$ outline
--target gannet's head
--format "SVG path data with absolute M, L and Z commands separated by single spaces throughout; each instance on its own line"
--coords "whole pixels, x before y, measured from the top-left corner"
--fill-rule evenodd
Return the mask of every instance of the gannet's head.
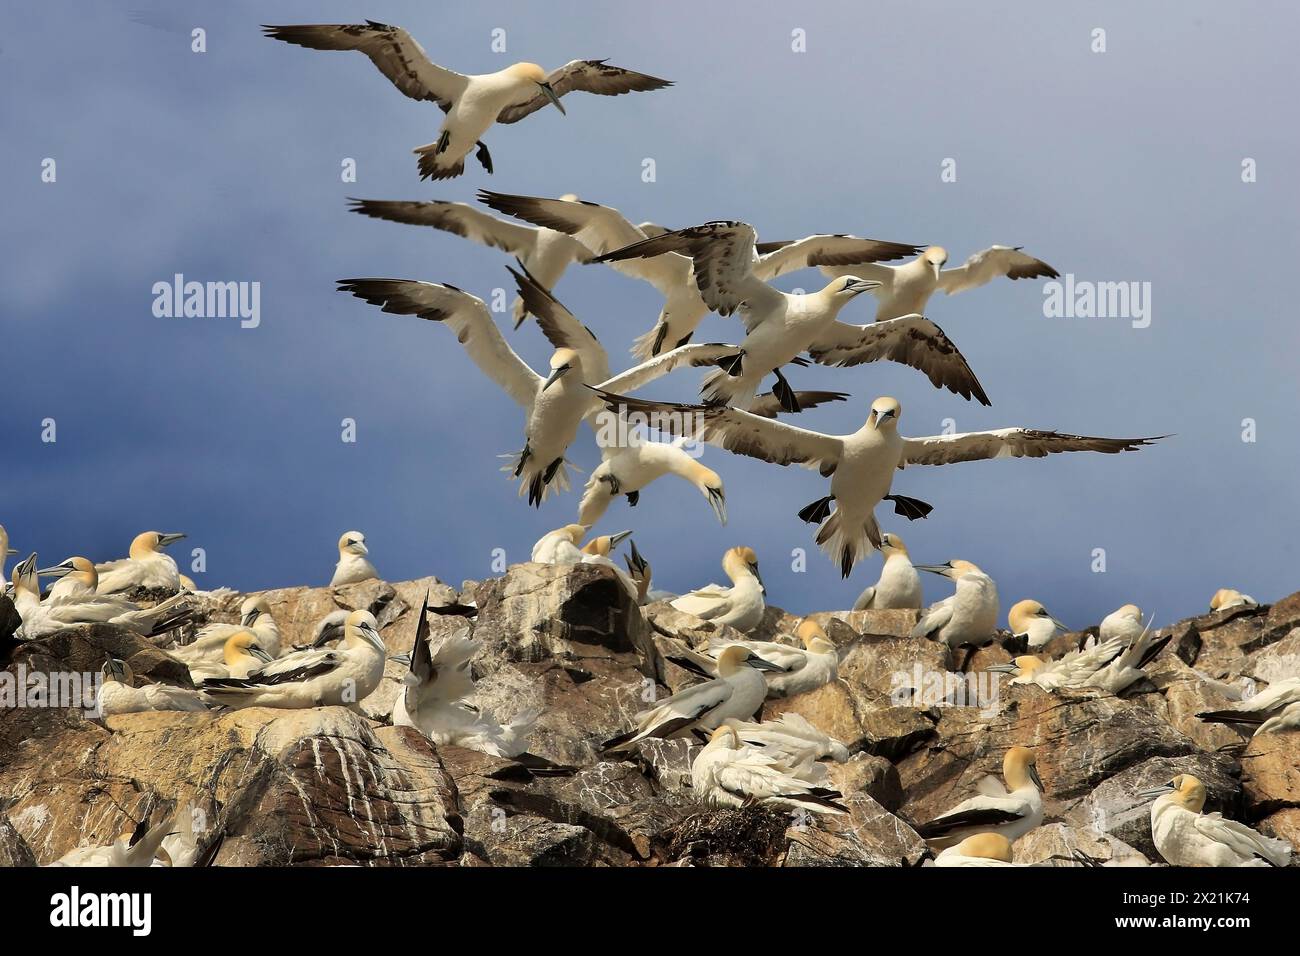
M 97 588 L 98 576 L 94 564 L 84 557 L 80 556 L 75 556 L 69 558 L 59 565 L 38 571 L 38 575 L 59 578 L 69 577 L 78 581 L 92 592 Z
M 547 534 L 554 535 L 568 540 L 575 546 L 579 544 L 588 532 L 590 526 L 574 523 L 576 524 L 568 524 Z
M 917 569 L 935 573 L 956 581 L 968 574 L 982 574 L 981 569 L 971 562 L 959 559 L 955 559 L 940 565 L 916 565 Z
M 719 655 L 717 659 L 717 669 L 720 677 L 725 677 L 737 673 L 742 667 L 749 666 L 760 670 L 781 671 L 782 668 L 757 656 L 744 646 L 739 644 L 734 644 L 726 647 Z
M 730 720 L 728 720 L 715 729 L 710 735 L 709 744 L 717 744 L 727 749 L 739 749 L 741 745 L 741 739 L 739 733 Z
M 1005 863 L 1012 863 L 1012 844 L 1003 834 L 989 832 L 976 834 L 963 840 L 956 847 L 957 853 L 962 856 L 998 860 Z
M 871 404 L 868 422 L 874 429 L 896 429 L 901 412 L 901 406 L 897 400 L 891 397 L 879 397 Z
M 550 361 L 550 374 L 543 385 L 543 392 L 562 378 L 576 372 L 576 378 L 580 381 L 582 377 L 582 364 L 580 356 L 576 350 L 569 348 L 559 348 L 552 354 Z
M 345 638 L 364 642 L 377 649 L 383 654 L 387 655 L 387 649 L 379 632 L 377 621 L 371 613 L 365 610 L 354 610 L 347 616 L 345 624 Z
M 921 260 L 927 264 L 932 270 L 935 278 L 938 279 L 940 271 L 946 263 L 948 259 L 948 253 L 943 247 L 937 246 L 930 246 L 921 254 Z
M 263 616 L 271 617 L 270 606 L 262 595 L 254 595 L 245 599 L 241 605 L 241 626 L 247 628 L 253 627 L 259 618 Z
M 1013 635 L 1022 636 L 1027 633 L 1036 621 L 1046 621 L 1051 623 L 1054 627 L 1063 631 L 1069 630 L 1065 626 L 1051 615 L 1043 605 L 1036 601 L 1029 599 L 1018 602 L 1012 607 L 1008 615 L 1008 623 Z
M 1040 668 L 1045 666 L 1045 662 L 1036 656 L 1028 655 L 1014 657 L 1009 663 L 991 665 L 985 669 L 990 672 L 1007 673 L 1016 676 L 1026 675 L 1031 676 Z
M 338 548 L 341 558 L 346 555 L 359 556 L 364 556 L 368 554 L 368 549 L 365 542 L 365 537 L 360 531 L 350 531 L 339 537 Z
M 100 672 L 104 682 L 119 682 L 131 687 L 133 680 L 133 672 L 129 665 L 123 660 L 110 656 L 102 666 Z
M 223 649 L 223 659 L 228 666 L 235 666 L 241 663 L 244 656 L 251 656 L 265 663 L 271 663 L 274 659 L 259 645 L 257 636 L 251 631 L 241 630 L 226 640 Z
M 11 570 L 11 582 L 15 592 L 24 591 L 39 597 L 40 589 L 37 569 L 38 555 L 34 551 L 26 558 L 16 564 Z
M 652 569 L 649 563 L 638 550 L 635 541 L 629 542 L 630 554 L 625 555 L 624 559 L 630 575 L 637 587 L 637 597 L 639 603 L 645 603 L 649 590 L 652 577 Z
M 726 525 L 727 519 L 725 489 L 723 482 L 719 475 L 712 470 L 695 461 L 690 461 L 687 471 L 687 477 L 706 498 L 720 524 Z
M 174 865 L 172 858 L 167 850 L 160 845 L 155 854 L 154 861 L 164 867 L 173 867 Z
M 908 551 L 902 539 L 897 534 L 891 533 L 882 533 L 881 538 L 881 546 L 880 550 L 886 559 L 895 554 L 901 555 L 905 557 L 908 556 Z
M 1176 804 L 1193 813 L 1199 813 L 1203 810 L 1206 800 L 1206 791 L 1204 785 L 1197 777 L 1186 773 L 1175 776 L 1167 785 L 1138 792 L 1143 799 L 1159 798 L 1165 802 Z
M 182 573 L 178 575 L 180 585 L 181 589 L 192 593 L 198 590 L 196 582 L 190 577 Z
M 547 79 L 547 75 L 544 69 L 537 64 L 529 62 L 520 62 L 514 64 L 502 71 L 527 92 L 529 98 L 539 90 L 562 114 L 566 113 L 557 93 Z
M 821 294 L 835 301 L 842 303 L 846 302 L 865 292 L 872 292 L 881 286 L 880 281 L 864 279 L 850 275 L 834 278 L 821 290 Z
M 1210 603 L 1210 608 L 1212 611 L 1247 603 L 1245 597 L 1237 590 L 1230 588 L 1221 588 L 1215 592 Z
M 585 554 L 607 557 L 617 547 L 620 542 L 633 533 L 629 530 L 594 538 L 581 549 Z
M 811 618 L 806 618 L 797 626 L 796 635 L 810 653 L 823 654 L 835 651 L 835 646 L 830 640 L 822 626 L 816 621 Z
M 129 550 L 129 557 L 136 560 L 142 560 L 162 550 L 172 543 L 186 537 L 185 533 L 164 533 L 149 531 L 137 535 L 133 540 Z
M 1141 610 L 1137 605 L 1131 604 L 1126 604 L 1116 610 L 1112 615 L 1131 619 L 1140 624 L 1143 618 L 1143 614 Z
M 741 546 L 730 549 L 724 556 L 722 564 L 724 570 L 733 582 L 746 575 L 752 575 L 758 582 L 765 594 L 765 589 L 759 571 L 759 566 L 756 554 L 752 548 Z
M 1005 753 L 1003 764 L 1003 774 L 1008 789 L 1014 791 L 1032 783 L 1040 792 L 1044 792 L 1045 788 L 1036 770 L 1036 755 L 1032 749 L 1020 746 L 1014 746 Z

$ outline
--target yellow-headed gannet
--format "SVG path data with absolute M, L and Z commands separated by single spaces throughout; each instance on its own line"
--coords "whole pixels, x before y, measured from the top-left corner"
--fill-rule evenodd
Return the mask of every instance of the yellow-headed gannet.
M 1008 613 L 1008 626 L 1013 636 L 1024 640 L 1029 648 L 1036 649 L 1045 646 L 1059 631 L 1064 632 L 1070 629 L 1053 617 L 1042 604 L 1031 599 L 1025 599 L 1014 604 Z
M 962 670 L 974 650 L 992 643 L 995 638 L 1000 604 L 995 581 L 971 561 L 953 560 L 941 565 L 924 565 L 917 568 L 951 579 L 955 585 L 954 594 L 935 603 L 925 610 L 911 632 L 911 637 L 926 637 L 947 645 L 952 650 L 962 647 L 968 648 L 967 659 L 962 665 Z
M 1125 649 L 1109 663 L 1090 677 L 1086 683 L 1117 694 L 1145 676 L 1141 669 L 1157 656 L 1173 638 L 1172 633 L 1159 638 L 1149 625 L 1143 626 L 1141 609 L 1129 603 L 1103 619 L 1099 631 L 1102 647 L 1110 640 L 1120 640 Z
M 847 809 L 838 802 L 843 797 L 838 791 L 813 785 L 789 772 L 788 768 L 766 752 L 743 744 L 739 732 L 732 726 L 722 726 L 714 730 L 707 745 L 694 757 L 691 770 L 693 791 L 701 801 L 719 806 L 740 807 L 760 803 L 818 813 L 848 813 Z
M 668 591 L 652 589 L 652 567 L 638 549 L 634 540 L 629 542 L 630 554 L 623 557 L 630 577 L 636 586 L 638 604 L 643 605 L 656 602 L 676 599 L 679 595 Z
M 1036 769 L 1036 757 L 1032 749 L 1014 745 L 1004 755 L 1003 766 L 1004 788 L 994 777 L 984 777 L 979 782 L 980 795 L 968 799 L 930 822 L 916 828 L 918 835 L 937 846 L 947 847 L 980 832 L 995 832 L 1012 842 L 1037 827 L 1043 819 L 1042 793 L 1044 788 Z
M 404 201 L 352 200 L 352 211 L 375 218 L 396 222 L 433 227 L 507 252 L 520 260 L 529 273 L 547 289 L 553 289 L 571 263 L 589 263 L 593 255 L 582 243 L 563 232 L 543 227 L 527 226 L 493 217 L 468 204 L 444 201 Z M 511 308 L 516 329 L 527 315 L 521 298 L 517 298 Z M 566 201 L 577 201 L 577 195 L 569 194 L 561 198 Z
M 1296 714 L 1293 705 L 1300 703 L 1300 677 L 1274 682 L 1251 697 L 1244 699 L 1234 707 L 1226 710 L 1201 712 L 1195 716 L 1206 722 L 1232 725 L 1243 732 L 1248 728 L 1255 727 L 1254 733 L 1267 733 L 1275 730 L 1294 729 Z
M 165 838 L 172 832 L 174 817 L 169 817 L 150 828 L 147 814 L 134 829 L 123 834 L 112 845 L 100 847 L 78 847 L 48 866 L 55 867 L 148 867 L 152 866 Z
M 830 758 L 841 764 L 849 759 L 849 753 L 844 744 L 817 729 L 805 717 L 793 712 L 788 712 L 774 720 L 757 722 L 729 719 L 726 723 L 738 732 L 743 743 L 779 761 L 793 775 L 809 782 L 819 783 L 829 778 L 821 759 Z
M 879 300 L 876 321 L 885 321 L 912 313 L 923 312 L 931 296 L 939 289 L 950 295 L 983 285 L 1000 275 L 1011 279 L 1056 277 L 1060 274 L 1051 266 L 1022 252 L 1020 248 L 996 245 L 972 255 L 961 267 L 943 270 L 949 256 L 942 247 L 930 246 L 912 261 L 896 266 L 861 263 L 845 255 L 835 259 L 825 256 L 810 264 L 822 266 L 822 272 L 830 278 L 850 274 L 874 280 L 881 284 L 873 291 Z
M 386 649 L 374 616 L 364 610 L 354 610 L 348 616 L 343 640 L 337 648 L 304 652 L 281 659 L 244 678 L 209 678 L 202 683 L 201 689 L 209 700 L 233 708 L 262 706 L 294 709 L 334 705 L 355 705 L 375 690 L 383 677 Z
M 465 157 L 477 146 L 476 157 L 489 174 L 493 171 L 491 158 L 481 138 L 495 123 L 512 124 L 552 103 L 563 114 L 562 96 L 575 91 L 609 96 L 656 90 L 672 85 L 670 81 L 613 66 L 602 60 L 574 60 L 548 74 L 535 63 L 519 62 L 492 74 L 464 75 L 431 62 L 420 45 L 404 29 L 367 20 L 365 24 L 315 24 L 263 26 L 267 37 L 317 50 L 354 50 L 364 53 L 401 93 L 413 99 L 435 102 L 446 114 L 437 141 L 416 148 L 421 178 L 446 179 L 463 174 Z
M 612 560 L 610 555 L 620 542 L 631 535 L 632 531 L 624 531 L 611 535 L 597 536 L 582 547 L 580 563 L 608 567 L 633 599 L 639 599 L 640 595 L 637 583 L 630 574 Z
M 110 657 L 101 668 L 102 681 L 96 703 L 98 714 L 103 717 L 150 711 L 205 711 L 207 707 L 194 690 L 163 684 L 147 684 L 142 687 L 133 687 L 134 673 L 125 661 Z
M 802 648 L 776 642 L 758 641 L 731 642 L 719 637 L 712 638 L 708 647 L 708 655 L 716 659 L 732 643 L 740 643 L 749 648 L 751 652 L 781 669 L 765 674 L 770 698 L 790 697 L 822 686 L 836 679 L 838 672 L 838 652 L 821 625 L 811 618 L 806 618 L 797 626 L 796 635 L 803 644 Z
M 501 722 L 488 709 L 472 707 L 462 702 L 475 691 L 469 660 L 481 649 L 481 642 L 470 639 L 467 627 L 444 637 L 433 647 L 429 642 L 427 599 L 417 620 L 416 634 L 411 652 L 393 656 L 392 660 L 409 665 L 409 672 L 402 678 L 402 689 L 395 701 L 392 713 L 392 725 L 414 727 L 438 745 L 453 745 L 500 757 L 515 758 L 526 752 L 528 735 L 540 713 L 537 709 L 525 709 L 508 722 Z
M 796 463 L 831 477 L 831 494 L 803 508 L 798 515 L 809 523 L 821 523 L 816 540 L 847 577 L 855 563 L 880 544 L 880 533 L 873 511 L 881 500 L 893 501 L 896 512 L 910 519 L 924 517 L 932 508 L 924 502 L 890 493 L 894 472 L 909 465 L 942 465 L 965 461 L 1001 458 L 1040 457 L 1059 452 L 1090 451 L 1112 454 L 1151 444 L 1156 438 L 1116 439 L 1083 436 L 1021 428 L 911 438 L 899 435 L 897 428 L 902 406 L 893 398 L 881 397 L 873 402 L 865 425 L 851 435 L 826 435 L 724 406 L 692 405 L 649 401 L 616 394 L 604 389 L 599 392 L 611 410 L 643 414 L 655 428 L 710 442 L 735 453 L 783 466 Z
M 905 544 L 897 534 L 882 533 L 880 547 L 884 561 L 878 581 L 875 585 L 867 587 L 860 595 L 854 605 L 853 610 L 903 609 L 920 609 L 923 605 L 922 587 L 919 575 L 912 564 Z
M 721 477 L 682 449 L 684 438 L 670 443 L 646 441 L 620 447 L 612 446 L 602 448 L 603 462 L 590 474 L 579 507 L 578 522 L 592 527 L 603 515 L 614 498 L 621 495 L 626 497 L 629 505 L 634 507 L 639 503 L 640 493 L 648 484 L 665 475 L 674 474 L 693 484 L 704 496 L 720 523 L 726 524 L 725 489 Z
M 683 254 L 674 240 L 669 242 L 670 247 L 656 252 L 642 248 L 638 254 L 599 259 L 624 274 L 651 283 L 666 300 L 654 328 L 636 339 L 632 352 L 643 360 L 687 343 L 713 306 L 701 293 L 704 282 L 697 283 L 697 272 L 689 254 Z M 495 193 L 484 190 L 479 193 L 479 200 L 497 210 L 537 225 L 565 232 L 580 240 L 594 255 L 609 256 L 647 240 L 664 236 L 668 231 L 654 223 L 633 224 L 615 209 L 593 203 Z M 816 235 L 794 242 L 762 244 L 753 247 L 750 268 L 757 279 L 768 280 L 793 269 L 808 267 L 816 256 L 849 251 L 862 262 L 889 260 L 917 254 L 917 246 L 841 235 Z
M 132 541 L 127 558 L 97 564 L 95 568 L 99 576 L 98 591 L 103 594 L 127 590 L 137 587 L 180 590 L 180 577 L 176 562 L 162 550 L 171 544 L 186 537 L 185 533 L 164 533 L 149 531 L 137 535 Z
M 959 843 L 944 850 L 937 855 L 933 865 L 937 867 L 1013 867 L 1011 842 L 1001 833 L 987 832 L 968 837 Z
M 368 551 L 364 535 L 358 531 L 348 531 L 340 537 L 337 544 L 339 557 L 330 583 L 331 587 L 356 583 L 379 578 L 379 574 L 367 557 Z
M 58 566 L 36 571 L 34 554 L 14 568 L 15 605 L 24 621 L 16 634 L 21 639 L 29 640 L 42 637 L 79 624 L 108 623 L 123 627 L 145 637 L 159 635 L 188 623 L 194 611 L 190 594 L 182 592 L 150 608 L 144 609 L 119 595 L 97 592 L 97 576 L 94 563 L 80 556 L 70 558 Z M 64 591 L 59 598 L 40 602 L 38 575 L 58 577 L 77 576 L 78 588 Z
M 402 279 L 342 279 L 338 288 L 390 313 L 408 314 L 449 325 L 471 360 L 526 411 L 525 445 L 506 469 L 520 480 L 520 495 L 527 489 L 530 504 L 539 506 L 554 487 L 568 489 L 564 456 L 585 417 L 601 415 L 602 409 L 586 383 L 637 389 L 684 364 L 710 364 L 735 351 L 733 346 L 691 345 L 659 357 L 616 376 L 608 377 L 608 356 L 593 335 L 546 291 L 523 275 L 514 273 L 528 309 L 539 316 L 539 324 L 557 350 L 551 356 L 549 377 L 541 377 L 510 348 L 483 301 L 452 286 Z
M 1010 684 L 1015 685 L 1033 684 L 1051 693 L 1066 688 L 1097 686 L 1094 682 L 1100 671 L 1124 650 L 1124 641 L 1114 638 L 1104 642 L 1097 642 L 1093 638 L 1085 647 L 1073 650 L 1053 661 L 1045 661 L 1036 656 L 1026 655 L 1015 657 L 1010 663 L 989 666 L 988 671 L 1014 674 Z
M 259 648 L 273 659 L 280 656 L 282 648 L 282 638 L 265 596 L 255 594 L 247 597 L 241 602 L 239 623 L 211 623 L 202 628 L 191 643 L 167 649 L 170 654 L 188 665 L 203 662 L 216 662 L 222 659 L 225 646 L 230 637 L 249 630 L 255 635 Z
M 753 549 L 741 546 L 729 549 L 723 556 L 722 567 L 733 584 L 729 587 L 712 584 L 685 594 L 671 602 L 671 606 L 681 611 L 716 624 L 725 624 L 744 632 L 756 627 L 761 621 L 765 610 L 764 588 L 758 569 L 758 560 Z
M 761 670 L 773 670 L 777 667 L 759 658 L 742 645 L 733 645 L 723 652 L 717 660 L 718 677 L 678 692 L 635 715 L 636 728 L 604 742 L 603 749 L 612 752 L 631 750 L 636 742 L 650 737 L 665 738 L 685 736 L 693 731 L 711 731 L 731 717 L 749 721 L 763 704 L 767 689 Z
M 247 678 L 264 666 L 274 663 L 275 659 L 263 648 L 257 635 L 252 630 L 238 629 L 225 639 L 221 647 L 221 654 L 218 660 L 203 658 L 190 662 L 186 661 L 191 681 L 197 685 L 208 679 L 225 678 Z
M 1222 588 L 1215 592 L 1210 603 L 1210 611 L 1216 611 L 1245 606 L 1258 606 L 1258 602 L 1252 597 L 1230 588 Z
M 1192 867 L 1287 866 L 1293 849 L 1286 841 L 1266 837 L 1242 823 L 1224 818 L 1220 813 L 1202 813 L 1207 798 L 1205 788 L 1199 779 L 1190 774 L 1179 774 L 1164 786 L 1143 791 L 1138 795 L 1145 799 L 1156 798 L 1151 809 L 1151 825 L 1153 841 L 1160 855 L 1171 865 Z
M 754 400 L 762 380 L 770 373 L 777 377 L 773 391 L 786 411 L 799 412 L 800 405 L 780 369 L 807 350 L 817 363 L 846 366 L 881 360 L 900 362 L 925 372 L 934 384 L 989 405 L 988 399 L 960 352 L 934 323 L 919 315 L 903 317 L 893 322 L 854 326 L 837 322 L 838 312 L 854 298 L 877 287 L 876 282 L 851 276 L 832 280 L 821 291 L 805 294 L 784 293 L 769 284 L 758 272 L 757 236 L 753 227 L 743 222 L 717 221 L 656 236 L 596 258 L 599 263 L 675 253 L 691 256 L 697 285 L 707 306 L 725 316 L 739 311 L 748 334 L 739 345 L 741 354 L 708 375 L 701 390 L 705 401 L 747 409 Z M 784 255 L 796 243 L 772 255 Z

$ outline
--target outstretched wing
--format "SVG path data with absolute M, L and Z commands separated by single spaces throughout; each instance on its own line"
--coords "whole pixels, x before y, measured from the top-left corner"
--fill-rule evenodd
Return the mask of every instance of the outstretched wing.
M 736 354 L 739 350 L 735 345 L 698 343 L 680 346 L 651 358 L 604 381 L 598 387 L 605 391 L 619 394 L 640 388 L 678 368 L 686 366 L 698 367 L 715 365 L 719 360 Z
M 1062 452 L 1090 451 L 1111 454 L 1138 449 L 1167 436 L 1144 438 L 1107 438 L 1083 436 L 1025 428 L 1005 428 L 992 431 L 921 437 L 905 438 L 903 455 L 899 465 L 939 465 L 965 461 L 1000 458 L 1039 457 Z
M 954 294 L 986 284 L 994 278 L 1003 276 L 1014 279 L 1047 277 L 1056 278 L 1060 275 L 1052 266 L 1021 251 L 1021 247 L 1012 247 L 996 245 L 970 256 L 962 266 L 940 272 L 938 284 L 947 294 Z
M 584 92 L 607 96 L 615 96 L 633 92 L 653 91 L 673 85 L 671 81 L 610 65 L 604 60 L 575 60 L 551 72 L 546 79 L 558 98 L 570 92 Z M 514 123 L 549 104 L 550 100 L 539 90 L 534 96 L 523 104 L 507 107 L 496 117 L 499 123 Z
M 823 265 L 863 265 L 914 256 L 921 252 L 923 248 L 914 245 L 839 234 L 819 234 L 792 241 L 783 241 L 758 244 L 756 248 L 759 258 L 752 271 L 761 279 L 770 279 L 794 270 Z M 871 274 L 861 273 L 860 278 L 874 278 Z
M 806 390 L 795 392 L 800 410 L 806 411 L 827 403 L 844 401 L 849 397 L 849 393 L 827 391 Z M 748 410 L 751 414 L 766 418 L 775 418 L 785 410 L 779 399 L 774 394 L 769 392 L 757 396 L 750 404 Z
M 407 224 L 432 227 L 519 256 L 531 249 L 536 233 L 534 229 L 491 216 L 467 204 L 447 201 L 394 201 L 359 199 L 350 199 L 350 210 L 369 217 Z
M 608 354 L 591 329 L 583 324 L 542 285 L 536 281 L 520 261 L 519 270 L 506 266 L 513 277 L 527 313 L 534 315 L 547 340 L 556 348 L 570 348 L 578 352 L 581 358 L 584 375 L 588 381 L 604 381 L 610 374 Z

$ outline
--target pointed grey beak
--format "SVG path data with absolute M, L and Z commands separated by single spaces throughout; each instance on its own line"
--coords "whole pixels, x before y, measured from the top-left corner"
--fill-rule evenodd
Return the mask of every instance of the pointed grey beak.
M 1069 632 L 1072 630 L 1067 626 L 1054 617 L 1049 616 L 1049 620 L 1059 629 L 1064 632 Z
M 566 364 L 554 369 L 543 385 L 542 391 L 546 390 L 572 368 Z
M 562 104 L 560 98 L 552 86 L 549 82 L 544 82 L 538 84 L 544 95 L 562 114 L 567 115 L 567 111 Z
M 1167 784 L 1160 787 L 1145 789 L 1138 792 L 1138 796 L 1143 800 L 1151 800 L 1168 793 L 1174 792 L 1174 788 Z
M 321 633 L 315 640 L 311 646 L 313 648 L 319 648 L 338 637 L 340 632 L 344 630 L 344 626 L 339 623 L 333 623 L 323 628 Z
M 631 530 L 624 531 L 609 535 L 611 552 L 619 545 L 619 543 L 632 534 Z
M 984 670 L 990 672 L 1014 674 L 1018 672 L 1019 668 L 1013 663 L 991 665 Z
M 751 655 L 747 661 L 749 666 L 759 670 L 777 672 L 783 672 L 786 670 L 780 666 L 755 655 Z
M 727 522 L 727 518 L 725 494 L 721 489 L 707 488 L 707 496 L 709 504 L 720 524 L 725 526 Z
M 767 590 L 759 571 L 757 564 L 753 565 L 750 565 L 750 569 L 756 579 L 760 585 L 761 591 L 765 596 L 767 594 Z
M 246 614 L 241 620 L 241 626 L 246 627 L 251 627 L 260 615 L 260 611 L 256 609 L 253 609 Z
M 880 281 L 872 280 L 855 279 L 848 282 L 844 291 L 850 292 L 856 295 L 867 292 L 873 291 L 881 286 Z
M 1035 785 L 1040 792 L 1045 792 L 1045 788 L 1038 773 L 1035 765 L 1029 764 L 1028 768 L 1030 776 Z
M 412 662 L 411 655 L 409 652 L 404 652 L 399 654 L 389 656 L 387 660 L 410 667 Z
M 272 663 L 275 659 L 257 645 L 248 647 L 249 654 L 265 663 Z
M 5 552 L 5 556 L 10 556 L 14 555 L 18 553 L 16 549 L 11 548 L 7 548 Z
M 949 565 L 940 565 L 936 566 L 926 565 L 913 565 L 916 570 L 926 571 L 947 577 L 947 573 L 952 569 Z
M 184 533 L 165 533 L 159 535 L 158 546 L 164 548 L 175 542 L 183 539 L 188 536 Z
M 60 578 L 70 573 L 74 570 L 70 563 L 65 562 L 61 564 L 50 568 L 38 570 L 37 575 L 39 576 Z

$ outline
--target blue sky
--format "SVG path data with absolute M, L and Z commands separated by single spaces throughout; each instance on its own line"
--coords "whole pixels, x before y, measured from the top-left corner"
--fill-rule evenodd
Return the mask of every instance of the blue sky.
M 363 529 L 381 573 L 393 581 L 432 573 L 453 583 L 487 576 L 494 548 L 523 561 L 534 539 L 576 515 L 577 493 L 529 510 L 498 470 L 497 455 L 520 446 L 521 413 L 467 362 L 446 328 L 379 312 L 333 290 L 338 277 L 384 275 L 446 281 L 483 296 L 507 282 L 503 255 L 448 235 L 349 214 L 345 197 L 472 200 L 476 188 L 555 196 L 568 191 L 674 227 L 728 217 L 752 222 L 767 240 L 830 231 L 946 246 L 955 262 L 992 243 L 1018 244 L 1081 280 L 1151 282 L 1152 320 L 1044 318 L 1041 283 L 1003 281 L 931 304 L 930 314 L 961 347 L 994 401 L 989 410 L 960 401 L 904 367 L 793 370 L 794 385 L 850 391 L 850 402 L 804 415 L 801 426 L 842 433 L 857 428 L 876 394 L 900 399 L 906 435 L 1021 425 L 1103 435 L 1177 435 L 1138 454 L 989 462 L 907 471 L 896 489 L 936 505 L 930 520 L 906 525 L 881 508 L 881 525 L 904 535 L 917 562 L 972 559 L 996 577 L 1004 605 L 1032 596 L 1076 628 L 1131 600 L 1165 621 L 1202 611 L 1216 587 L 1233 585 L 1269 601 L 1297 588 L 1297 325 L 1286 304 L 1300 244 L 1292 40 L 1300 14 L 1291 4 L 992 4 L 584 3 L 76 3 L 48 0 L 11 19 L 0 43 L 0 170 L 5 184 L 0 441 L 0 519 L 22 551 L 116 557 L 138 530 L 185 531 L 208 555 L 203 584 L 253 589 L 328 581 L 341 531 Z M 400 96 L 360 54 L 310 52 L 261 38 L 259 22 L 351 22 L 367 18 L 405 25 L 435 60 L 466 73 L 595 56 L 677 81 L 672 90 L 616 99 L 578 97 L 489 135 L 497 173 L 421 184 L 409 149 L 435 138 L 440 112 Z M 879 570 L 876 556 L 844 583 L 794 512 L 826 491 L 815 473 L 769 466 L 710 449 L 703 459 L 727 481 L 731 522 L 719 528 L 694 488 L 668 479 L 607 514 L 605 530 L 632 528 L 662 587 L 678 590 L 720 579 L 720 553 L 736 543 L 757 548 L 772 602 L 798 612 L 848 606 Z M 569 271 L 555 292 L 619 357 L 660 307 L 653 289 L 593 265 Z M 155 318 L 151 287 L 180 271 L 189 279 L 261 282 L 261 327 L 242 330 L 234 319 Z M 683 371 L 645 394 L 690 401 L 699 373 Z M 539 368 L 550 348 L 531 324 L 510 339 Z M 700 340 L 729 340 L 740 324 L 710 316 Z M 586 470 L 599 460 L 589 434 L 573 453 Z M 819 283 L 815 272 L 780 279 L 785 289 Z M 207 30 L 207 53 L 190 52 L 193 26 Z M 358 442 L 340 442 L 342 418 L 357 420 Z M 861 301 L 841 318 L 867 322 L 872 304 Z M 339 180 L 344 157 L 357 160 L 358 182 Z M 506 29 L 507 53 L 491 51 L 492 29 Z M 943 159 L 957 160 L 957 182 L 940 181 Z M 1241 182 L 1243 158 L 1257 161 L 1257 182 Z M 41 442 L 43 419 L 57 421 L 57 443 Z M 1106 29 L 1106 53 L 1091 52 L 1093 28 Z M 44 158 L 57 161 L 57 182 L 40 181 Z M 806 572 L 791 570 L 794 548 L 808 549 Z M 657 181 L 641 181 L 642 159 L 655 159 Z M 1257 441 L 1240 440 L 1244 418 L 1256 420 Z M 1093 549 L 1106 549 L 1106 573 L 1092 571 Z M 791 51 L 793 29 L 806 31 L 806 53 Z M 949 592 L 933 578 L 927 600 Z

